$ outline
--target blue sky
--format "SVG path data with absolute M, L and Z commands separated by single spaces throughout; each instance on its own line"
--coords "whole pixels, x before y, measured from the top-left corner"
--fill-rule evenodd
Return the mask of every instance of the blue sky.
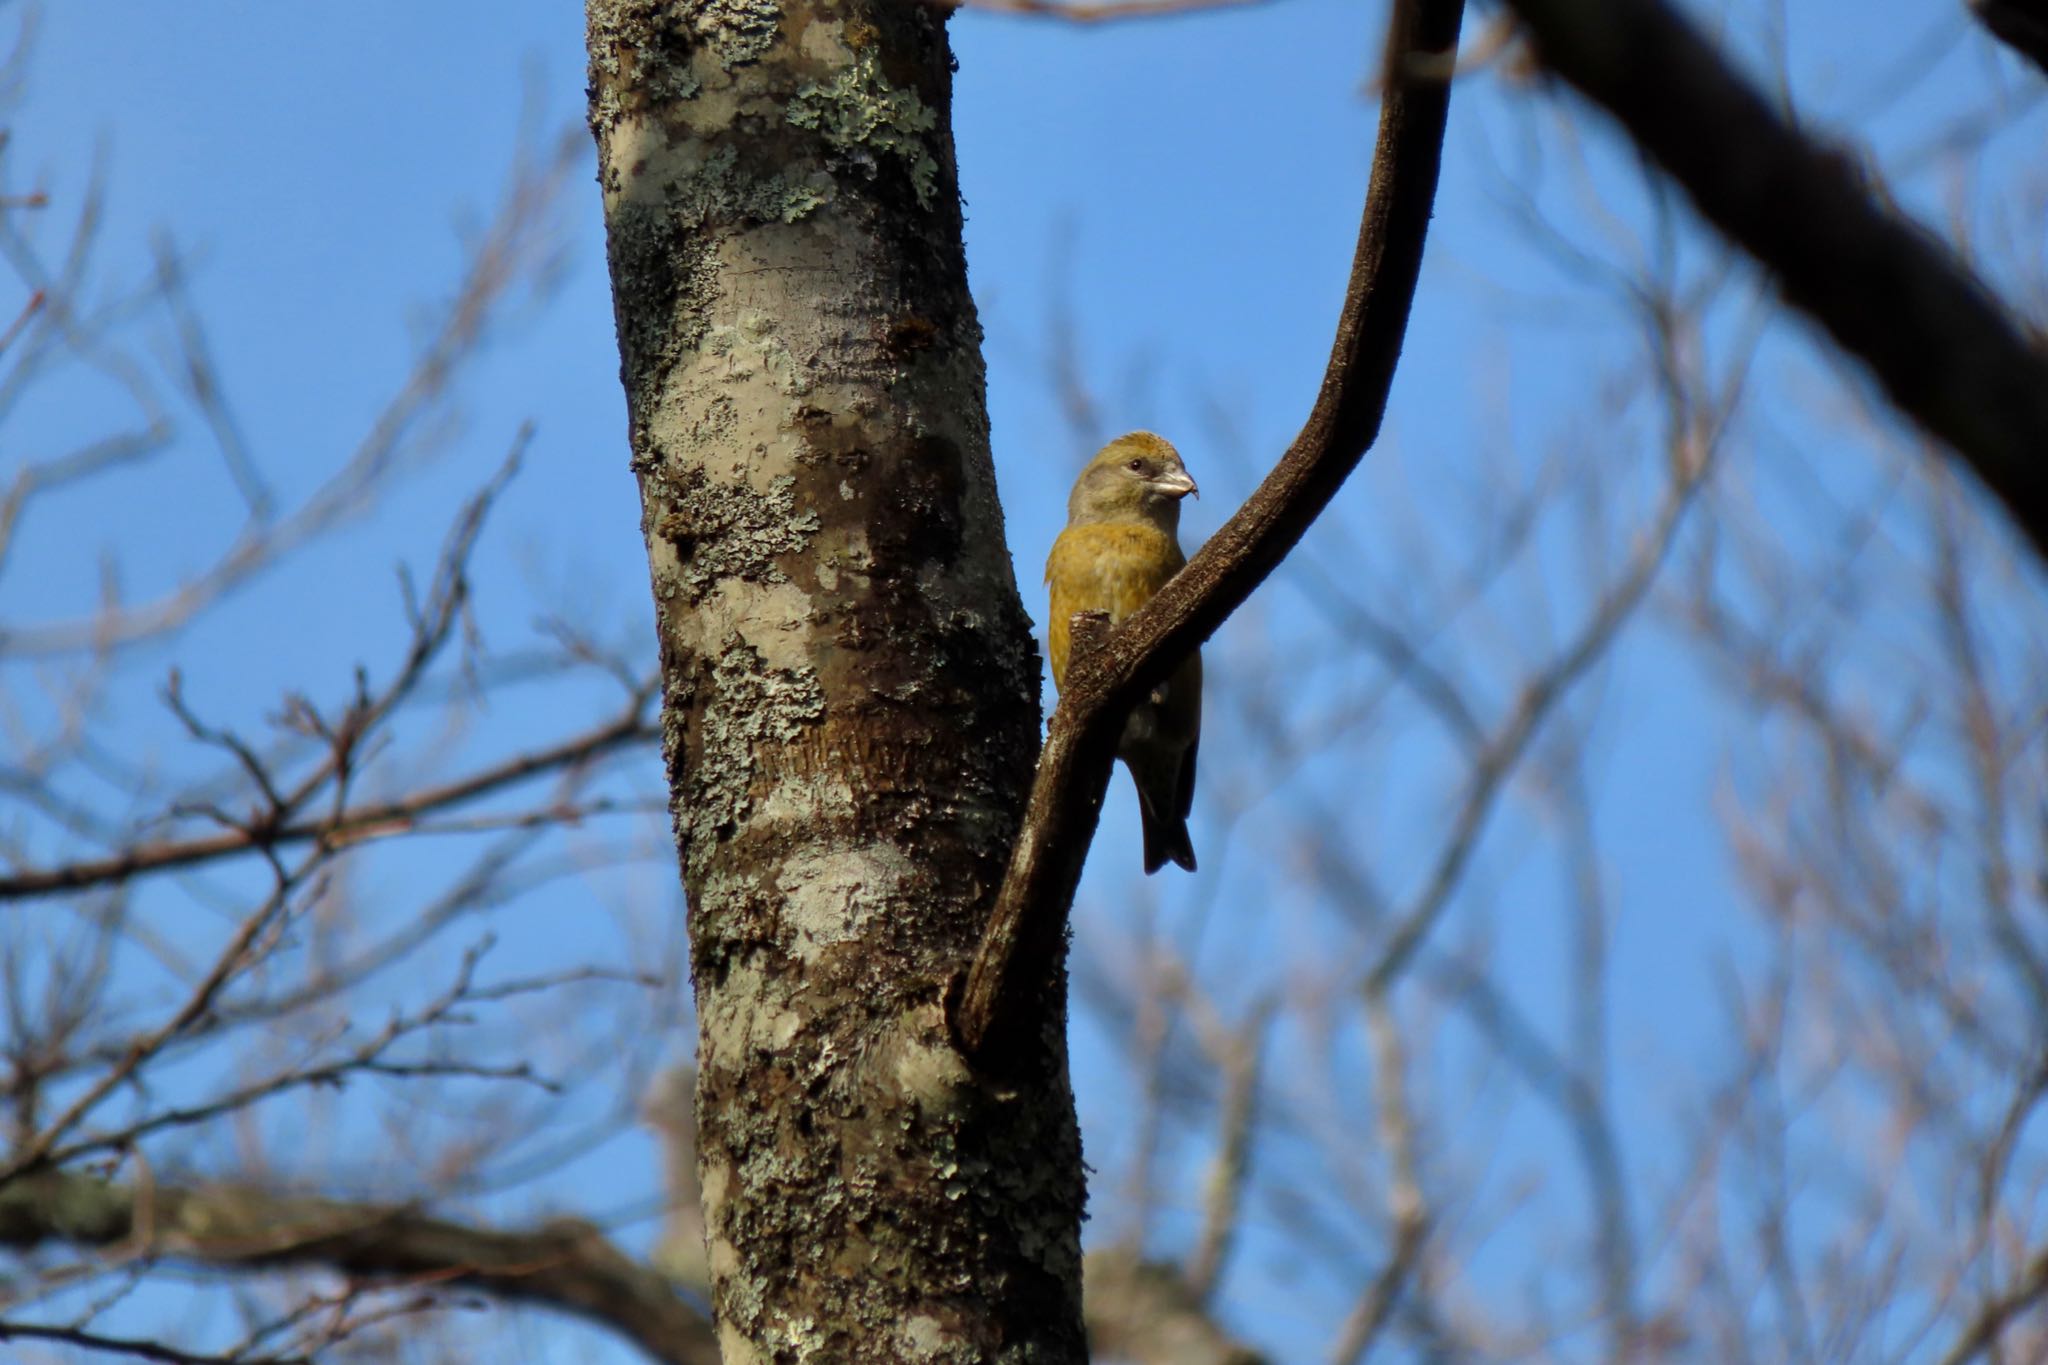
M 1205 493 L 1188 517 L 1191 542 L 1221 522 L 1293 433 L 1318 381 L 1354 237 L 1370 151 L 1379 6 L 1287 0 L 1194 18 L 1091 29 L 969 13 L 956 20 L 956 123 L 973 287 L 985 326 L 997 468 L 1019 584 L 1040 616 L 1039 569 L 1082 455 L 1048 376 L 1051 322 L 1067 307 L 1109 430 L 1149 426 L 1176 439 Z M 176 240 L 246 442 L 287 502 L 339 464 L 410 362 L 422 314 L 442 299 L 507 170 L 523 117 L 545 142 L 582 118 L 581 7 L 560 3 L 293 5 L 48 4 L 5 155 L 6 188 L 45 187 L 65 223 L 100 165 L 108 196 L 95 273 L 111 291 L 147 278 L 153 233 Z M 254 728 L 290 687 L 336 698 L 357 663 L 383 670 L 399 645 L 396 564 L 424 570 L 457 508 L 531 420 L 537 435 L 480 549 L 478 617 L 494 650 L 537 646 L 536 616 L 564 613 L 632 651 L 649 625 L 595 190 L 582 167 L 562 207 L 559 287 L 510 320 L 459 394 L 460 430 L 378 513 L 236 598 L 151 658 L 109 712 L 123 741 L 174 769 L 189 761 L 148 690 L 173 663 L 207 713 Z M 1611 462 L 1622 508 L 1645 508 L 1650 476 L 1628 472 L 1648 421 L 1638 408 L 1602 406 L 1599 375 L 1625 369 L 1637 339 L 1526 235 L 1505 191 L 1521 186 L 1602 255 L 1595 196 L 1639 220 L 1646 203 L 1629 160 L 1591 123 L 1585 181 L 1555 160 L 1548 103 L 1489 73 L 1460 86 L 1429 258 L 1382 445 L 1305 552 L 1393 614 L 1416 606 L 1414 543 L 1435 545 L 1440 567 L 1485 556 L 1460 541 L 1486 491 L 1580 459 Z M 1604 876 L 1616 911 L 1613 975 L 1619 1101 L 1653 1168 L 1665 1162 L 1670 1098 L 1715 1039 L 1714 962 L 1746 950 L 1713 801 L 1728 781 L 1730 714 L 1672 632 L 1639 627 L 1587 693 Z M 1412 704 L 1333 742 L 1272 794 L 1232 734 L 1232 711 L 1211 706 L 1203 762 L 1248 813 L 1225 834 L 1206 795 L 1194 828 L 1208 882 L 1167 876 L 1147 886 L 1160 922 L 1232 1007 L 1293 982 L 1301 960 L 1346 952 L 1316 891 L 1288 868 L 1302 800 L 1335 804 L 1387 883 L 1410 885 L 1456 794 L 1442 737 L 1413 722 Z M 129 480 L 76 493 L 30 526 L 0 587 L 0 618 L 33 621 L 88 606 L 110 555 L 135 591 L 204 562 L 238 525 L 232 484 L 201 442 Z M 2016 74 L 1948 20 L 1893 0 L 1799 6 L 1783 49 L 1801 94 L 1889 156 Z M 1539 815 L 1518 806 L 1489 828 L 1473 884 L 1446 931 L 1491 937 L 1505 987 L 1545 1021 L 1569 1006 L 1553 915 L 1562 869 Z M 1338 707 L 1373 671 L 1337 655 L 1310 589 L 1275 581 L 1211 648 L 1222 678 L 1280 690 L 1304 714 Z M 1556 525 L 1474 620 L 1445 625 L 1445 654 L 1473 668 L 1492 707 L 1509 700 L 1502 663 L 1538 653 L 1586 596 L 1574 532 Z M 1320 1278 L 1256 1222 L 1225 1309 L 1288 1360 L 1316 1350 L 1355 1289 Z M 658 875 L 594 874 L 497 926 L 508 974 L 575 952 L 613 962 L 646 946 L 578 896 L 673 897 Z M 1077 1072 L 1103 1227 L 1127 1152 L 1128 1074 L 1085 1015 L 1077 1024 Z M 1134 819 L 1119 775 L 1083 895 L 1081 951 L 1132 935 Z M 598 1206 L 630 1206 L 652 1187 L 647 1146 L 630 1136 L 498 1209 L 511 1218 L 595 1189 Z M 103 417 L 105 393 L 70 379 L 0 432 L 0 463 L 59 447 Z M 1814 447 L 1826 416 L 1791 406 L 1744 436 L 1759 451 Z M 1520 1110 L 1507 1145 L 1536 1165 L 1563 1159 L 1560 1134 Z M 561 701 L 501 702 L 488 733 L 547 732 Z M 1772 67 L 1767 7 L 1740 5 L 1728 22 L 1760 70 Z M 1955 180 L 1937 155 L 1898 187 L 1906 203 L 1936 210 Z M 1765 352 L 1773 379 L 1815 368 L 1801 332 L 1783 328 Z M 1181 1181 L 1159 1250 L 1186 1232 L 1193 1185 Z M 1867 476 L 1820 451 L 1812 477 L 1833 488 Z M 1707 269 L 1715 252 L 1681 226 L 1687 269 Z M 403 886 L 416 864 L 377 863 L 380 885 Z

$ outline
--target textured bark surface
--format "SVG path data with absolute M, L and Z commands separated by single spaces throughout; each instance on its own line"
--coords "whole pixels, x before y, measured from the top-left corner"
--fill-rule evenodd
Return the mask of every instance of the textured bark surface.
M 951 59 L 939 9 L 903 3 L 589 0 L 591 94 L 625 386 L 666 682 L 664 744 L 688 901 L 699 1021 L 699 1156 L 720 1344 L 726 1361 L 1059 1361 L 1084 1359 L 1079 1303 L 1082 1172 L 1059 1017 L 1045 1018 L 1040 1064 L 996 1089 L 970 1073 L 950 1043 L 941 994 L 971 949 L 1015 832 L 1037 748 L 1037 658 L 1008 557 L 990 463 L 978 329 L 966 285 L 949 117 Z

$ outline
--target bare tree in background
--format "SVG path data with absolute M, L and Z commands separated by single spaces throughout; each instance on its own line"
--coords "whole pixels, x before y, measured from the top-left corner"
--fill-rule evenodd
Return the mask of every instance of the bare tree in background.
M 1876 165 L 1816 189 L 1849 208 L 1799 226 L 1867 248 L 1811 268 L 1811 244 L 1763 235 L 1686 150 L 1708 136 L 1573 48 L 1572 6 L 1516 2 L 1555 69 L 1608 106 L 1769 276 L 1685 233 L 1673 195 L 1600 203 L 1573 118 L 1531 100 L 1504 20 L 1451 63 L 1459 6 L 1396 0 L 1374 197 L 1324 399 L 1271 481 L 1155 610 L 1099 646 L 1101 686 L 1059 719 L 1033 792 L 1036 657 L 1002 541 L 954 191 L 943 10 L 927 7 L 591 4 L 592 105 L 660 650 L 550 619 L 540 647 L 503 651 L 474 629 L 472 553 L 527 444 L 515 434 L 422 573 L 393 584 L 403 648 L 249 717 L 221 717 L 163 664 L 235 594 L 364 521 L 449 441 L 453 394 L 513 302 L 553 277 L 557 207 L 583 134 L 532 142 L 407 377 L 328 480 L 300 497 L 271 486 L 279 456 L 249 447 L 170 242 L 134 292 L 93 276 L 97 206 L 0 182 L 0 242 L 21 299 L 0 325 L 0 419 L 70 384 L 91 390 L 74 443 L 0 469 L 0 573 L 35 572 L 7 549 L 76 488 L 116 488 L 171 460 L 216 472 L 236 525 L 198 572 L 135 587 L 119 572 L 79 618 L 0 623 L 6 733 L 0 945 L 7 1139 L 0 1157 L 0 1343 L 27 1360 L 99 1355 L 214 1362 L 505 1355 L 533 1341 L 462 1309 L 526 1304 L 590 1321 L 655 1360 L 1213 1360 L 1374 1360 L 2032 1360 L 2048 1347 L 2038 1104 L 2048 1087 L 2048 631 L 2039 561 L 1967 474 L 1883 404 L 1791 356 L 1779 297 L 1810 311 L 2035 529 L 2030 340 L 1971 271 L 2026 277 L 2038 261 L 1973 262 L 1898 218 Z M 1405 316 L 1403 187 L 1433 99 L 1499 81 L 1539 158 L 1492 167 L 1503 213 L 1623 349 L 1588 385 L 1586 425 L 1416 489 L 1399 448 L 1365 468 L 1409 517 L 1346 506 L 1277 572 L 1307 625 L 1238 620 L 1217 642 L 1204 802 L 1220 838 L 1188 905 L 1167 913 L 1141 888 L 1076 908 L 1076 1014 L 1119 1044 L 1127 1123 L 1090 1138 L 1098 1241 L 1085 1258 L 1060 943 L 1108 756 L 1089 728 L 1226 615 L 1290 547 L 1373 437 Z M 1699 821 L 1718 821 L 1750 904 L 1721 963 L 1718 1049 L 1649 1096 L 1627 1085 L 1614 939 L 1659 908 L 1656 888 L 1617 884 L 1602 796 L 1616 682 L 1644 638 L 1682 642 L 1736 733 L 1719 790 L 1689 794 Z M 1855 265 L 1905 272 L 1896 315 L 1978 343 L 1980 403 L 1899 380 L 1885 318 L 1838 312 Z M 664 1151 L 643 1205 L 506 1219 L 504 1198 L 644 1124 Z M 619 925 L 617 957 L 505 971 L 521 914 L 566 882 L 602 889 Z M 1123 404 L 1082 381 L 1087 339 L 1053 319 L 1048 373 L 1084 455 Z M 1650 2 L 1623 6 L 1707 93 L 1766 108 Z M 1218 949 L 1226 900 L 1261 905 L 1264 961 Z M 140 682 L 176 743 L 143 764 L 123 712 Z M 665 812 L 682 856 L 695 1002 L 684 994 Z M 1802 465 L 1785 430 L 1820 424 L 1857 467 Z M 1217 406 L 1206 437 L 1254 479 L 1267 465 Z M 1965 155 L 2026 114 L 1996 102 L 1946 144 Z M 539 693 L 559 727 L 540 736 L 489 712 Z M 1192 6 L 998 7 L 1096 21 Z M 1771 124 L 1771 155 L 1802 167 L 1809 133 Z M 1398 581 L 1356 571 L 1389 544 Z

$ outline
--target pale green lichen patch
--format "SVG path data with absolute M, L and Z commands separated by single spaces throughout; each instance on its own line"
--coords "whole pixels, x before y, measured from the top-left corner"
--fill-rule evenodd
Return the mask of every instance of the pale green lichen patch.
M 674 585 L 690 603 L 699 602 L 724 580 L 737 579 L 772 584 L 789 581 L 775 561 L 779 555 L 802 550 L 821 525 L 815 511 L 797 512 L 794 494 L 795 478 L 784 475 L 771 480 L 765 493 L 745 484 L 713 482 L 700 467 L 692 466 L 663 480 L 665 510 L 653 529 L 675 552 Z
M 637 394 L 664 394 L 667 378 L 688 355 L 711 344 L 722 355 L 740 346 L 754 364 L 771 366 L 784 393 L 800 392 L 798 376 L 785 345 L 771 337 L 725 337 L 711 323 L 725 286 L 717 229 L 737 225 L 798 222 L 832 199 L 832 179 L 825 170 L 784 168 L 758 175 L 741 170 L 738 149 L 688 138 L 671 143 L 646 119 L 622 120 L 606 156 L 609 235 L 615 292 L 640 302 L 620 314 L 622 351 L 639 373 L 631 387 Z
M 913 91 L 893 87 L 883 75 L 872 51 L 863 51 L 828 84 L 807 83 L 790 98 L 785 117 L 792 126 L 818 131 L 831 146 L 856 165 L 864 165 L 872 172 L 877 154 L 895 156 L 905 163 L 920 206 L 929 208 L 940 169 L 928 146 L 928 136 L 937 126 L 936 114 Z
M 780 15 L 774 0 L 729 0 L 700 3 L 678 23 L 649 17 L 639 7 L 614 0 L 594 0 L 586 8 L 592 98 L 591 119 L 600 136 L 631 109 L 685 102 L 699 94 L 702 83 L 691 58 L 692 48 L 708 48 L 722 57 L 729 51 L 763 52 L 773 39 Z M 765 41 L 761 39 L 764 22 L 759 10 L 766 10 Z
M 697 165 L 681 169 L 668 186 L 667 197 L 676 223 L 695 228 L 711 222 L 798 222 L 831 199 L 831 178 L 821 170 L 799 174 L 782 171 L 756 178 L 737 171 L 738 150 L 726 144 L 713 151 Z
M 697 35 L 709 44 L 725 68 L 759 60 L 774 43 L 780 27 L 781 9 L 776 0 L 692 0 L 681 8 L 685 18 Z
M 710 666 L 710 694 L 701 717 L 701 752 L 691 767 L 693 780 L 688 812 L 691 872 L 700 877 L 721 833 L 737 827 L 752 807 L 759 752 L 766 745 L 789 745 L 824 714 L 824 694 L 817 676 L 808 669 L 773 669 L 735 632 L 721 640 Z

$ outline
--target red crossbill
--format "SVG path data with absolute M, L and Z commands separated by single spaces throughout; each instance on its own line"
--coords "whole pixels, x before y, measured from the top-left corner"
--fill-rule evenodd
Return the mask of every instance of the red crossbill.
M 1104 447 L 1080 474 L 1069 496 L 1067 525 L 1054 543 L 1045 569 L 1050 596 L 1049 648 L 1055 684 L 1061 686 L 1068 658 L 1073 613 L 1094 610 L 1107 612 L 1113 625 L 1134 613 L 1186 563 L 1177 540 L 1180 500 L 1197 489 L 1173 446 L 1157 435 L 1140 431 L 1121 436 Z M 1191 872 L 1197 866 L 1186 823 L 1192 800 L 1200 726 L 1201 665 L 1198 652 L 1192 654 L 1130 714 L 1119 742 L 1118 755 L 1131 773 L 1141 805 L 1145 870 L 1149 875 L 1170 860 Z

